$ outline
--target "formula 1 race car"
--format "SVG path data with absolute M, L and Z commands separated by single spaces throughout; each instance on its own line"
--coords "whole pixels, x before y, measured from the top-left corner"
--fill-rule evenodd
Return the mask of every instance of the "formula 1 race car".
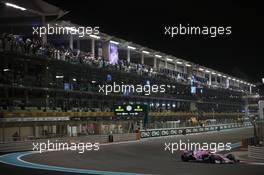
M 235 155 L 229 154 L 224 154 L 212 153 L 209 151 L 204 150 L 200 150 L 198 151 L 184 151 L 182 155 L 181 156 L 181 160 L 185 162 L 192 161 L 203 162 L 210 163 L 227 164 L 232 164 L 240 162 L 233 156 Z

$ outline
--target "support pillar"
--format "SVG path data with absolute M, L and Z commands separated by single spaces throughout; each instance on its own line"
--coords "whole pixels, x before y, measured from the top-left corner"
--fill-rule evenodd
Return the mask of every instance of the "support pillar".
M 226 88 L 229 88 L 229 79 L 227 77 L 226 82 Z
M 141 53 L 141 64 L 144 64 L 144 55 L 145 54 Z
M 130 63 L 130 49 L 128 47 L 127 52 L 127 62 Z
M 93 38 L 91 41 L 91 51 L 92 57 L 95 57 L 95 40 Z
M 72 51 L 73 49 L 73 35 L 70 34 L 69 37 L 70 37 L 69 40 L 69 47 Z
M 154 69 L 157 69 L 157 59 L 158 58 L 154 57 Z
M 212 76 L 210 72 L 209 74 L 209 86 L 213 85 L 212 84 Z
M 184 69 L 184 73 L 187 74 L 187 66 L 185 65 L 183 65 Z
M 47 34 L 46 32 L 43 36 L 42 34 L 42 45 L 46 45 L 47 43 Z M 42 20 L 42 26 L 46 26 L 46 20 L 44 15 L 41 16 Z
M 167 63 L 167 58 L 165 58 L 165 69 L 167 69 L 168 68 Z

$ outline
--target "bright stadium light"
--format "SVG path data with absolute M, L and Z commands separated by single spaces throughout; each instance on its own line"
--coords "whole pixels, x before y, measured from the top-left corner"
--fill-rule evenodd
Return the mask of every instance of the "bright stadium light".
M 6 6 L 12 7 L 23 11 L 28 10 L 25 8 L 11 3 L 5 3 Z
M 163 56 L 156 54 L 155 57 L 160 58 Z
M 170 58 L 166 58 L 168 62 L 169 61 L 172 62 L 174 60 Z
M 220 74 L 217 75 L 220 77 L 222 77 L 222 75 Z
M 223 78 L 227 78 L 227 76 L 225 75 L 223 75 Z
M 64 76 L 56 76 L 57 80 L 58 79 L 64 78 Z
M 150 54 L 150 52 L 143 50 L 142 53 L 146 54 Z
M 182 64 L 182 62 L 178 61 L 177 60 L 177 64 Z
M 232 77 L 228 77 L 229 81 L 231 78 Z
M 11 70 L 7 68 L 2 70 L 5 72 L 9 71 Z
M 262 82 L 264 85 L 264 78 L 262 78 Z
M 207 73 L 210 73 L 210 71 L 208 70 L 204 71 Z
M 119 45 L 119 42 L 118 42 L 111 40 L 110 39 L 110 43 L 114 44 Z
M 77 81 L 76 78 L 73 78 L 73 81 Z
M 199 68 L 200 71 L 204 71 L 204 69 L 203 68 Z
M 136 48 L 131 46 L 127 46 L 128 50 L 129 49 L 135 50 Z
M 211 73 L 214 75 L 217 73 L 213 72 Z
M 91 34 L 90 37 L 97 39 L 100 39 L 100 36 L 95 35 Z
M 191 65 L 187 63 L 188 64 L 184 64 L 186 65 L 184 66 L 191 67 Z

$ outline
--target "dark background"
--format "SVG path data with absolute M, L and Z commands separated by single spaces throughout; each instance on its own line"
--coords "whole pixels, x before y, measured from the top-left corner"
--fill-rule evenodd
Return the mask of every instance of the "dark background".
M 87 1 L 78 0 L 72 1 L 59 0 L 55 1 L 51 0 L 45 0 L 48 2 L 71 12 L 62 18 L 84 26 L 100 26 L 100 31 L 159 51 L 202 65 L 224 72 L 251 82 L 260 82 L 263 75 L 262 63 L 263 55 L 262 49 L 263 25 L 262 5 L 258 4 L 253 1 L 249 1 L 246 3 L 225 1 L 205 1 L 201 2 L 163 1 L 156 2 L 147 0 L 143 3 L 143 1 Z M 192 35 L 178 36 L 171 38 L 164 34 L 164 26 L 179 26 L 179 24 L 194 26 L 232 26 L 232 34 L 212 38 L 208 36 L 196 36 Z

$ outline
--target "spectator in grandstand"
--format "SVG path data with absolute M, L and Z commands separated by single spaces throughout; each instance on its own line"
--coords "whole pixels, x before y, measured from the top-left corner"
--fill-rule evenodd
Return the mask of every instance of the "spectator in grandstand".
M 30 48 L 32 43 L 30 39 L 28 38 L 27 37 L 25 44 L 25 53 L 28 54 L 30 53 Z

